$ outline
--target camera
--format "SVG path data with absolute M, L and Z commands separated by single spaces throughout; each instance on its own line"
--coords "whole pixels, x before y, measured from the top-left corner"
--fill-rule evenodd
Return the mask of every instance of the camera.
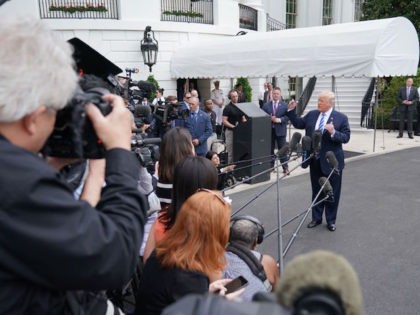
M 131 144 L 131 150 L 135 153 L 138 160 L 141 165 L 151 174 L 153 174 L 155 170 L 155 164 L 159 159 L 159 145 L 162 139 L 158 138 L 144 138 L 140 133 L 136 133 L 132 135 Z
M 57 112 L 56 120 L 54 129 L 47 142 L 43 150 L 44 154 L 49 156 L 65 158 L 86 158 L 95 159 L 104 157 L 105 150 L 103 145 L 96 135 L 95 131 L 92 124 L 85 114 L 85 109 L 87 104 L 92 103 L 97 106 L 103 115 L 107 115 L 111 112 L 112 107 L 102 100 L 102 96 L 109 93 L 108 89 L 96 87 L 85 91 L 80 91 L 76 93 L 68 105 L 61 110 Z
M 121 96 L 128 101 L 127 105 L 130 111 L 134 112 L 135 105 L 141 102 L 145 98 L 149 99 L 151 97 L 151 93 L 155 90 L 155 86 L 151 83 L 146 81 L 136 81 L 131 78 L 132 73 L 138 73 L 138 68 L 125 68 L 126 76 L 124 77 L 118 77 L 122 80 L 117 86 L 118 91 Z
M 183 119 L 183 120 L 187 119 L 189 115 L 189 111 L 188 109 L 180 110 L 183 104 L 182 102 L 169 103 L 161 102 L 163 101 L 158 101 L 155 107 L 154 114 L 154 115 L 162 124 L 166 125 L 172 121 L 176 119 Z

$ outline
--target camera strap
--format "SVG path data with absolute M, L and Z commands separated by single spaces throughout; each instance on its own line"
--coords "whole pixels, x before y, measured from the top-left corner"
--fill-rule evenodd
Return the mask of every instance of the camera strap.
M 262 264 L 252 252 L 251 250 L 246 247 L 239 244 L 230 243 L 227 247 L 227 251 L 231 252 L 236 255 L 247 264 L 250 269 L 254 275 L 262 281 L 267 291 L 271 291 L 272 287 L 267 277 Z

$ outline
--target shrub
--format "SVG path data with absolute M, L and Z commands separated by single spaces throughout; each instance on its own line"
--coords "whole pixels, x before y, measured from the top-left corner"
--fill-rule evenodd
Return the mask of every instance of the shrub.
M 236 84 L 242 84 L 243 88 L 243 92 L 245 95 L 245 101 L 247 102 L 251 102 L 252 98 L 252 89 L 251 87 L 248 79 L 243 77 L 241 77 L 237 79 Z

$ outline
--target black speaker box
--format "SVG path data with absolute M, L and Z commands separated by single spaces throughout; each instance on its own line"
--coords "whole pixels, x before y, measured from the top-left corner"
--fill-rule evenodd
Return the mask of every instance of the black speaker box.
M 247 177 L 251 177 L 270 168 L 271 164 L 270 152 L 271 146 L 271 120 L 269 115 L 259 108 L 259 106 L 253 103 L 238 103 L 237 106 L 243 113 L 246 117 L 247 121 L 243 123 L 239 123 L 234 129 L 233 138 L 233 161 L 250 160 L 243 163 L 238 163 L 237 168 L 239 169 L 234 172 L 236 178 L 241 179 Z M 248 182 L 252 184 L 270 180 L 270 172 L 268 171 L 263 174 L 254 178 Z

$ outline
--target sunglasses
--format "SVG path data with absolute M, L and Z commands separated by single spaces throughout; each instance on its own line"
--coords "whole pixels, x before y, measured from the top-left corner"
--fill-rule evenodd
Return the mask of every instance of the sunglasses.
M 226 197 L 224 197 L 219 193 L 215 192 L 215 191 L 203 188 L 200 188 L 196 191 L 199 192 L 206 192 L 211 194 L 215 196 L 225 205 L 231 205 L 231 201 L 230 198 Z

